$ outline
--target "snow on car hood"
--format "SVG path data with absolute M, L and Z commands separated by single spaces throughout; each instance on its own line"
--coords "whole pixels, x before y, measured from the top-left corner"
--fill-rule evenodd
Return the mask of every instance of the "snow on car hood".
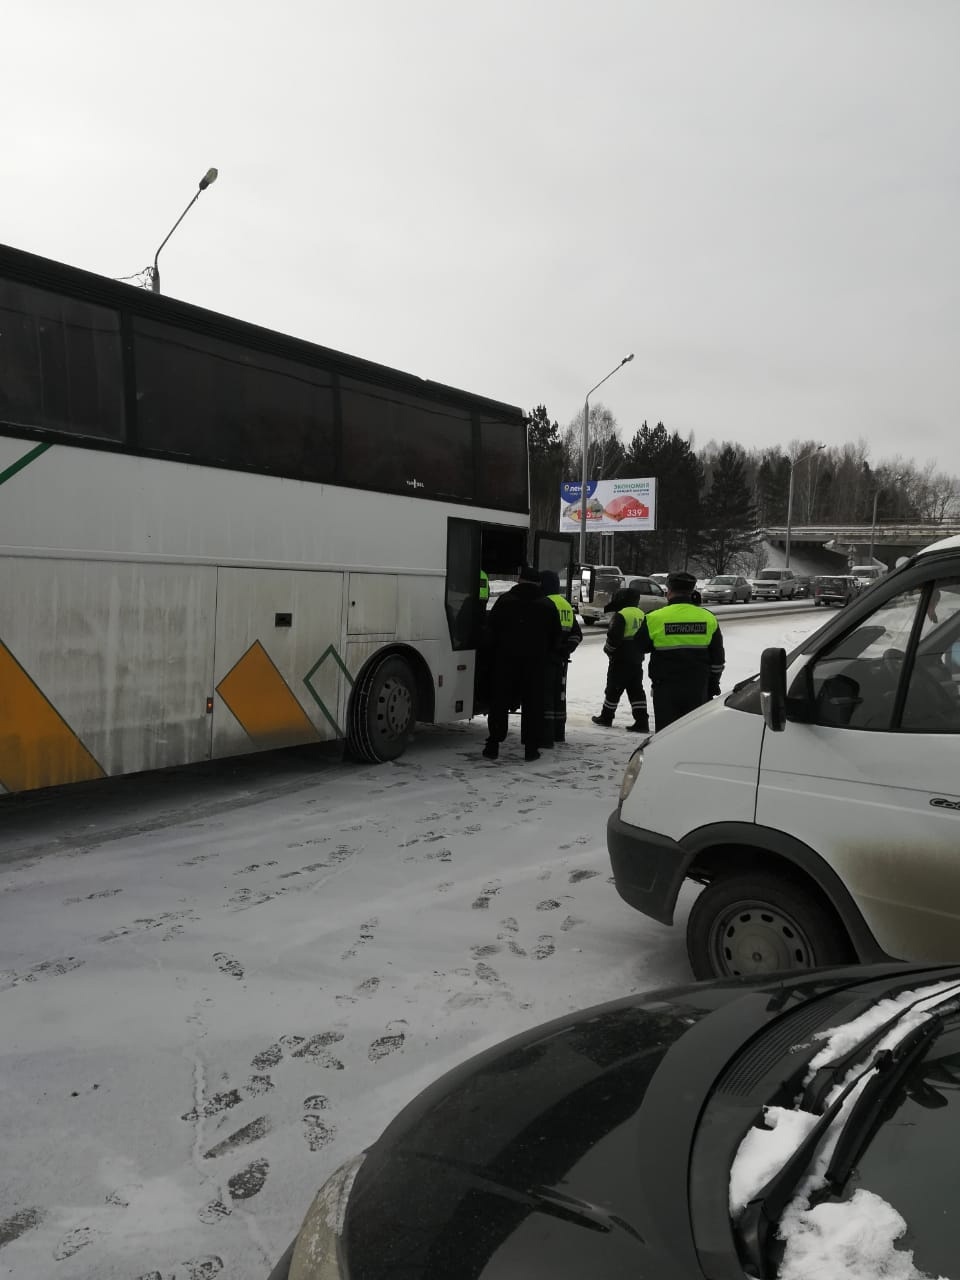
M 786 1244 L 779 1280 L 807 1280 L 813 1276 L 829 1276 L 831 1280 L 873 1280 L 880 1275 L 893 1280 L 929 1280 L 914 1266 L 912 1252 L 895 1249 L 895 1243 L 907 1230 L 907 1222 L 889 1203 L 863 1187 L 845 1202 L 811 1205 L 811 1197 L 826 1185 L 826 1171 L 848 1115 L 874 1072 L 878 1054 L 888 1051 L 960 993 L 960 984 L 950 979 L 882 999 L 857 1018 L 817 1034 L 825 1046 L 810 1062 L 804 1084 L 810 1083 L 816 1073 L 862 1043 L 903 1010 L 909 1010 L 829 1092 L 823 1101 L 825 1110 L 859 1077 L 817 1150 L 808 1172 L 779 1222 L 779 1234 Z M 730 1171 L 729 1202 L 731 1217 L 735 1220 L 786 1163 L 821 1118 L 801 1108 L 764 1107 L 763 1124 L 752 1127 L 742 1141 Z

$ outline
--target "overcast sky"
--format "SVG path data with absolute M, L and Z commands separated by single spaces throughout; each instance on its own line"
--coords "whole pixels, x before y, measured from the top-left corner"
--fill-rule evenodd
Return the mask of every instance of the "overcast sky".
M 4 94 L 2 235 L 9 244 L 114 277 L 145 267 L 210 164 L 221 176 L 190 213 L 159 259 L 164 293 L 530 409 L 540 401 L 563 425 L 579 411 L 585 392 L 630 351 L 637 357 L 599 392 L 627 438 L 645 418 L 694 435 L 765 447 L 811 436 L 831 444 L 866 437 L 874 461 L 897 452 L 960 472 L 960 77 L 960 2 L 953 0 L 291 0 L 259 1 L 5 0 L 3 22 Z

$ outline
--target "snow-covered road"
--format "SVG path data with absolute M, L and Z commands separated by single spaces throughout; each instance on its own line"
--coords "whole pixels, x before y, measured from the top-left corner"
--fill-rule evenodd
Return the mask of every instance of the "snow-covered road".
M 569 742 L 525 765 L 514 733 L 498 763 L 481 760 L 482 724 L 424 729 L 404 758 L 391 766 L 360 767 L 303 752 L 114 782 L 53 797 L 19 797 L 1 804 L 0 925 L 0 1275 L 15 1280 L 196 1280 L 221 1274 L 231 1280 L 262 1280 L 293 1234 L 315 1189 L 335 1166 L 374 1138 L 400 1106 L 447 1067 L 505 1036 L 568 1010 L 643 989 L 690 980 L 682 930 L 661 927 L 627 908 L 610 884 L 604 832 L 633 736 L 592 726 L 606 673 L 601 636 L 589 635 L 571 666 Z M 726 687 L 755 670 L 764 644 L 795 644 L 824 620 L 821 614 L 729 621 Z

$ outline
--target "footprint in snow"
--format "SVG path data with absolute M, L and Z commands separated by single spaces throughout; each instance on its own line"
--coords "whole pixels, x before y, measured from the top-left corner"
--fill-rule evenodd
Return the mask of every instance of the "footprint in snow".
M 397 1028 L 404 1024 L 401 1019 L 387 1024 L 386 1034 L 373 1041 L 368 1049 L 368 1058 L 372 1061 L 377 1061 L 402 1048 L 405 1040 L 405 1033 Z
M 502 949 L 501 945 L 495 944 L 476 945 L 471 948 L 471 954 L 477 959 L 479 959 L 499 953 Z
M 0 1247 L 17 1239 L 27 1231 L 40 1225 L 47 1213 L 44 1209 L 37 1207 L 33 1207 L 17 1211 L 12 1216 L 0 1221 Z
M 240 962 L 227 954 L 222 952 L 214 953 L 213 959 L 217 967 L 221 972 L 239 979 L 244 977 L 244 969 Z
M 497 881 L 493 881 L 483 887 L 480 895 L 471 903 L 472 909 L 488 909 L 491 898 L 499 893 L 501 889 L 501 884 Z
M 554 899 L 546 899 L 537 904 L 536 910 L 541 911 L 546 911 L 560 909 L 561 903 Z
M 240 1147 L 254 1142 L 265 1136 L 271 1130 L 271 1122 L 267 1116 L 261 1116 L 242 1127 L 203 1153 L 203 1159 L 207 1160 L 216 1158 Z
M 495 969 L 481 961 L 475 966 L 474 972 L 477 978 L 492 985 L 501 984 L 502 980 Z
M 584 921 L 580 918 L 569 914 L 562 923 L 560 927 L 562 931 L 568 931 Z
M 578 869 L 570 871 L 568 879 L 570 884 L 574 884 L 579 883 L 591 878 L 597 877 L 600 873 L 594 870 Z
M 199 1221 L 207 1225 L 214 1225 L 226 1217 L 230 1216 L 232 1211 L 222 1200 L 218 1199 L 210 1202 L 201 1209 L 198 1214 Z
M 539 938 L 534 951 L 534 955 L 535 959 L 540 960 L 547 958 L 553 955 L 556 949 L 554 939 L 548 935 L 544 935 Z
M 238 1090 L 234 1089 L 213 1095 L 199 1109 L 195 1107 L 180 1117 L 186 1121 L 194 1121 L 199 1119 L 201 1115 L 205 1118 L 209 1118 L 240 1104 L 242 1100 Z
M 266 1181 L 269 1169 L 269 1161 L 265 1158 L 261 1158 L 254 1161 L 228 1179 L 228 1190 L 232 1200 L 243 1200 L 251 1198 L 261 1191 Z
M 303 1116 L 302 1123 L 303 1135 L 310 1152 L 317 1152 L 329 1145 L 336 1137 L 336 1126 L 326 1120 L 322 1116 L 312 1113 L 308 1113 Z
M 283 1050 L 280 1044 L 276 1043 L 255 1055 L 251 1062 L 251 1066 L 256 1069 L 263 1069 L 276 1066 L 281 1060 L 283 1056 Z
M 54 1259 L 58 1261 L 66 1260 L 74 1255 L 80 1250 L 94 1241 L 95 1235 L 91 1228 L 82 1226 L 72 1231 L 54 1248 L 53 1255 Z

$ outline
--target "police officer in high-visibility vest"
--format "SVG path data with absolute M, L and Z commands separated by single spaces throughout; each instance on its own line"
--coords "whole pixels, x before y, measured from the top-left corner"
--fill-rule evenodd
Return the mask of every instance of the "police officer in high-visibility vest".
M 545 719 L 542 746 L 551 746 L 556 742 L 565 742 L 567 668 L 573 653 L 582 641 L 582 632 L 572 605 L 561 593 L 559 576 L 554 570 L 542 570 L 540 576 L 543 589 L 558 611 L 561 625 L 561 637 L 554 653 L 550 655 L 546 670 Z
M 487 573 L 481 568 L 480 572 L 479 583 L 478 598 L 485 612 L 490 596 L 489 579 Z
M 639 607 L 639 592 L 626 588 L 615 593 L 605 611 L 612 614 L 604 650 L 609 659 L 603 706 L 600 715 L 592 717 L 593 723 L 606 727 L 611 727 L 622 693 L 627 692 L 633 714 L 633 723 L 626 726 L 629 731 L 650 732 L 646 697 L 642 681 L 643 653 L 637 642 L 644 619 L 644 613 Z
M 651 654 L 649 665 L 656 730 L 660 730 L 718 695 L 725 662 L 723 640 L 716 616 L 692 602 L 697 580 L 691 573 L 670 573 L 667 584 L 668 604 L 647 614 L 638 636 L 638 645 L 643 652 Z

